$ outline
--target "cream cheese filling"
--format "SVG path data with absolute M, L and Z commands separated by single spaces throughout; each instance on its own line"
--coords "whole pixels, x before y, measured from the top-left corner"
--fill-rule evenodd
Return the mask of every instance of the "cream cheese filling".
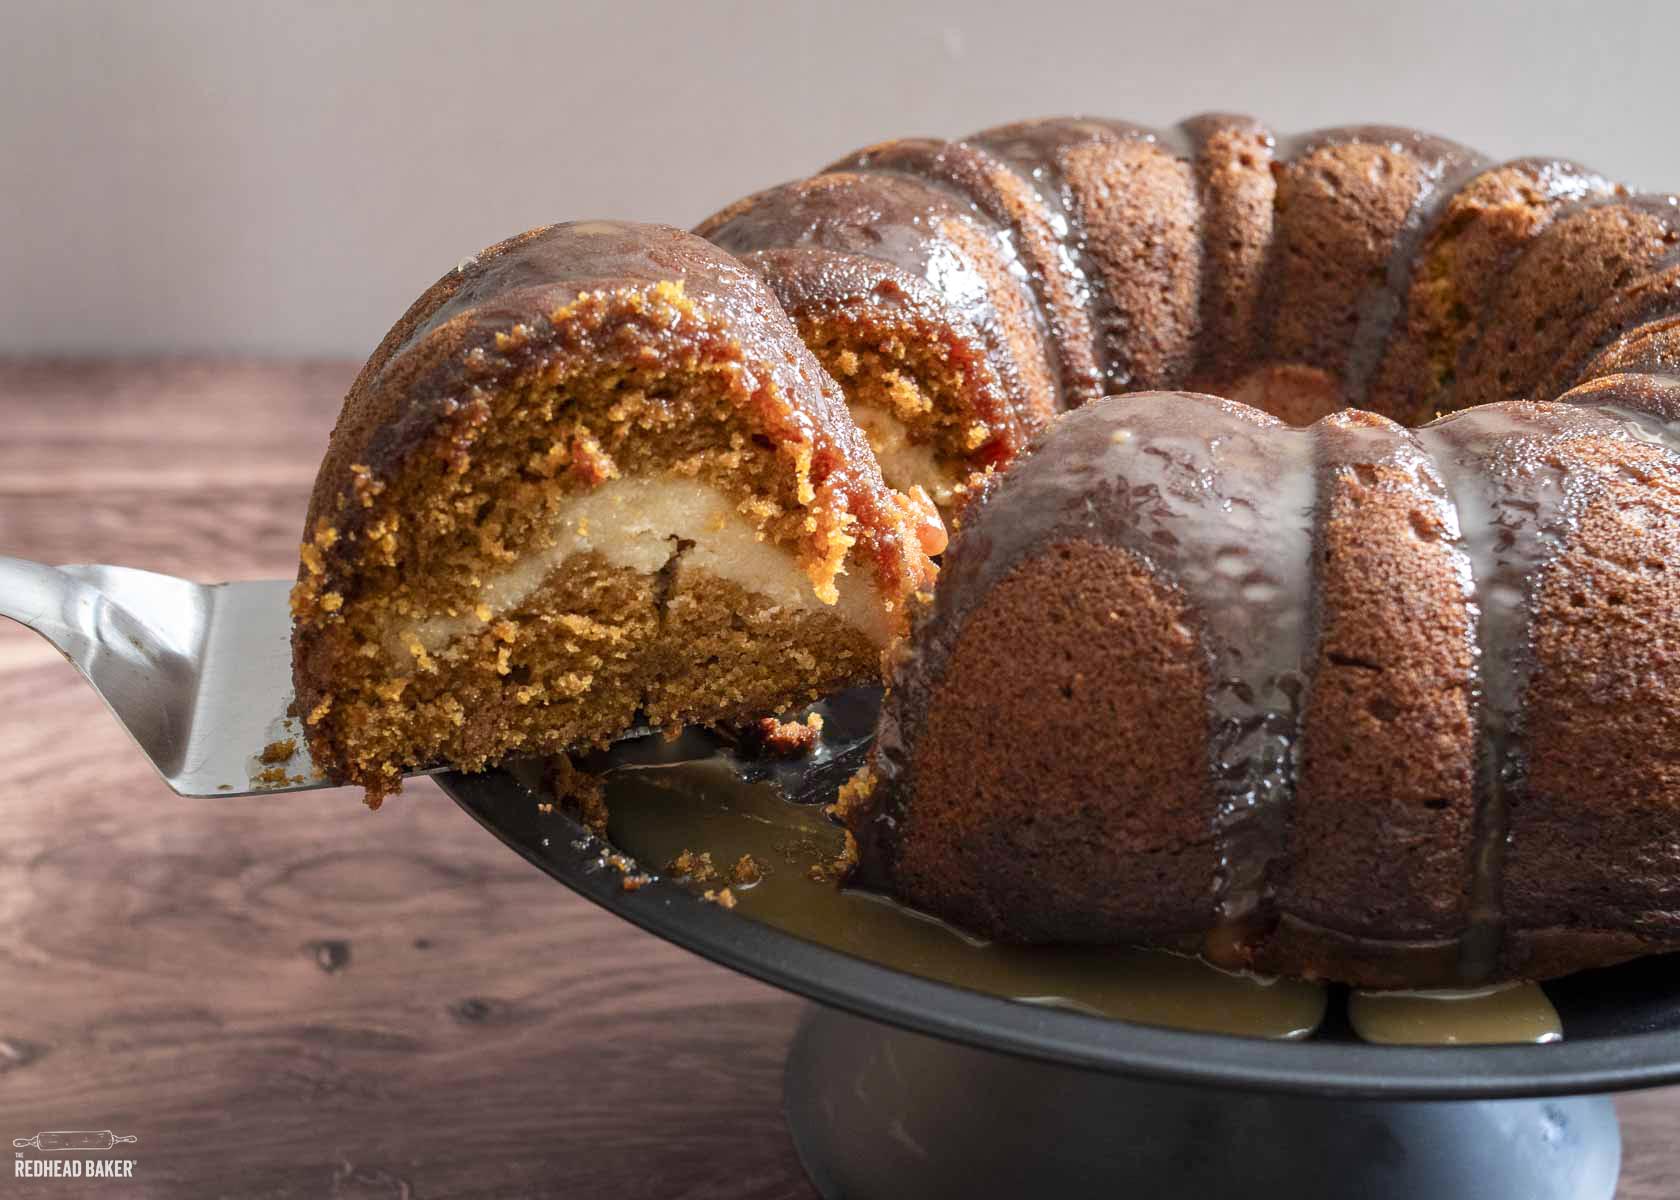
M 964 472 L 941 462 L 930 445 L 911 442 L 909 428 L 894 416 L 881 409 L 865 405 L 854 405 L 850 410 L 855 422 L 864 433 L 874 452 L 887 486 L 903 491 L 920 484 L 937 505 L 944 509 L 952 503 L 964 478 Z
M 576 497 L 554 515 L 551 542 L 483 581 L 470 611 L 429 617 L 397 631 L 390 645 L 399 656 L 412 655 L 417 647 L 434 653 L 458 638 L 478 632 L 533 594 L 550 574 L 575 555 L 597 552 L 613 565 L 652 575 L 663 569 L 677 551 L 679 541 L 693 543 L 682 557 L 680 571 L 702 570 L 732 582 L 779 608 L 833 613 L 884 646 L 890 637 L 888 620 L 871 579 L 841 574 L 835 581 L 839 597 L 832 606 L 823 602 L 792 551 L 770 542 L 738 511 L 735 501 L 708 484 L 680 477 L 615 478 Z

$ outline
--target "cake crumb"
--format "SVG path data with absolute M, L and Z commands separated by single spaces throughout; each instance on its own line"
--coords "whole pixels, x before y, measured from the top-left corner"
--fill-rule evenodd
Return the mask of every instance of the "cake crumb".
M 810 867 L 808 875 L 813 882 L 836 882 L 843 881 L 851 875 L 857 866 L 859 859 L 859 846 L 849 829 L 843 832 L 843 844 L 841 850 L 831 859 L 817 862 Z
M 621 874 L 620 885 L 623 890 L 629 892 L 637 891 L 654 881 L 654 876 L 642 870 L 634 858 L 617 851 L 610 851 L 602 854 L 600 861 L 602 865 L 616 870 Z
M 296 752 L 296 739 L 292 738 L 272 742 L 265 746 L 259 756 L 259 762 L 266 765 L 283 763 L 291 758 Z
M 822 714 L 812 712 L 802 721 L 781 721 L 773 717 L 760 719 L 748 728 L 749 742 L 764 754 L 775 757 L 792 757 L 810 752 L 817 745 L 823 726 Z
M 863 766 L 839 788 L 836 800 L 825 809 L 831 815 L 849 824 L 853 815 L 859 815 L 877 787 L 877 778 L 869 766 Z
M 666 867 L 666 873 L 697 883 L 710 882 L 718 877 L 710 852 L 696 852 L 685 848 L 682 852 L 669 862 Z
M 859 862 L 860 848 L 851 830 L 867 813 L 868 804 L 880 781 L 870 766 L 863 766 L 839 788 L 835 802 L 827 806 L 825 811 L 844 825 L 842 847 L 834 858 L 818 863 L 811 868 L 810 877 L 817 881 L 843 881 L 855 871 Z
M 266 768 L 254 777 L 254 782 L 260 785 L 271 786 L 283 786 L 290 782 L 284 767 L 276 765 Z
M 751 854 L 743 854 L 734 866 L 731 873 L 733 881 L 736 885 L 745 887 L 758 883 L 763 877 L 763 871 Z
M 539 803 L 539 811 L 552 812 L 556 805 L 564 812 L 571 813 L 588 829 L 597 836 L 606 837 L 609 813 L 605 798 L 605 784 L 599 776 L 580 770 L 568 755 L 559 755 L 549 759 L 546 780 L 552 800 L 546 809 Z
M 726 909 L 732 909 L 736 907 L 737 900 L 730 888 L 725 887 L 720 890 L 707 890 L 702 895 L 703 900 L 717 904 Z

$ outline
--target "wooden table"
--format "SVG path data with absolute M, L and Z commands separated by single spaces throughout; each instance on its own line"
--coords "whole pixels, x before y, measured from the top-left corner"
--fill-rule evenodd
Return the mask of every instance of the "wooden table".
M 425 780 L 373 815 L 343 789 L 262 800 L 180 800 L 167 791 L 73 670 L 33 634 L 0 620 L 0 760 L 8 765 L 0 846 L 0 1135 L 102 1128 L 137 1136 L 133 1182 L 19 1181 L 0 1171 L 0 1196 L 270 1197 L 811 1196 L 780 1117 L 780 1064 L 802 1002 L 699 960 L 592 908 L 498 845 Z M 57 562 L 105 561 L 209 580 L 290 576 L 312 475 L 353 365 L 183 362 L 0 363 L 0 552 Z M 1621 1197 L 1673 1200 L 1680 1189 L 1680 1088 L 1621 1097 L 1626 1147 Z

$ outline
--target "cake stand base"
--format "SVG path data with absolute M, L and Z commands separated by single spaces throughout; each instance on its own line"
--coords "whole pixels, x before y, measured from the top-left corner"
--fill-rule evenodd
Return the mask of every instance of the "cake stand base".
M 961 1197 L 965 1200 L 1010 1196 L 1126 1196 L 1312 1200 L 1452 1200 L 1611 1200 L 1620 1170 L 1620 1133 L 1608 1097 L 1436 1102 L 1330 1099 L 1170 1085 L 1075 1069 L 961 1046 L 815 1006 L 808 1009 L 789 1052 L 784 1083 L 785 1115 L 802 1162 L 821 1196 L 831 1198 Z

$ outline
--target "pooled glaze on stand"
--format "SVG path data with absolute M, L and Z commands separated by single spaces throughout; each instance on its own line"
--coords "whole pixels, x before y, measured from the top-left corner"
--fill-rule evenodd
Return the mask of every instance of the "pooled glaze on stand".
M 617 772 L 608 777 L 609 840 L 647 869 L 659 871 L 684 851 L 708 853 L 719 876 L 691 882 L 696 891 L 730 890 L 738 914 L 837 950 L 941 982 L 1039 1004 L 1049 1004 L 1142 1024 L 1274 1038 L 1310 1036 L 1324 1014 L 1325 990 L 1319 985 L 1221 971 L 1191 957 L 1126 947 L 1020 947 L 988 943 L 876 893 L 811 879 L 810 871 L 840 853 L 843 834 L 815 805 L 790 805 L 770 782 L 744 783 L 724 760 L 715 760 Z M 747 886 L 731 882 L 731 868 L 748 853 L 764 874 Z
M 1361 1039 L 1375 1043 L 1399 1045 L 1447 1045 L 1527 1042 L 1540 1044 L 1560 1041 L 1564 1032 L 1556 1010 L 1537 984 L 1519 983 L 1456 991 L 1384 992 L 1353 991 L 1348 1000 L 1348 1023 Z
M 661 871 L 684 852 L 708 854 L 715 877 L 679 879 L 697 893 L 730 891 L 736 914 L 857 957 L 960 987 L 1142 1024 L 1269 1038 L 1309 1038 L 1322 1022 L 1328 993 L 1321 984 L 1220 970 L 1192 956 L 1128 947 L 1033 947 L 989 943 L 879 894 L 811 878 L 811 868 L 829 862 L 841 847 L 841 832 L 816 804 L 790 802 L 774 782 L 747 779 L 733 755 L 719 754 L 614 769 L 605 774 L 612 846 L 636 859 L 636 870 Z M 1468 994 L 1449 1004 L 1450 994 L 1356 996 L 1348 1013 L 1353 1030 L 1366 1040 L 1435 1044 L 1556 1040 L 1557 1020 L 1538 987 Z M 755 881 L 742 885 L 732 874 L 741 856 L 750 854 L 759 873 Z

